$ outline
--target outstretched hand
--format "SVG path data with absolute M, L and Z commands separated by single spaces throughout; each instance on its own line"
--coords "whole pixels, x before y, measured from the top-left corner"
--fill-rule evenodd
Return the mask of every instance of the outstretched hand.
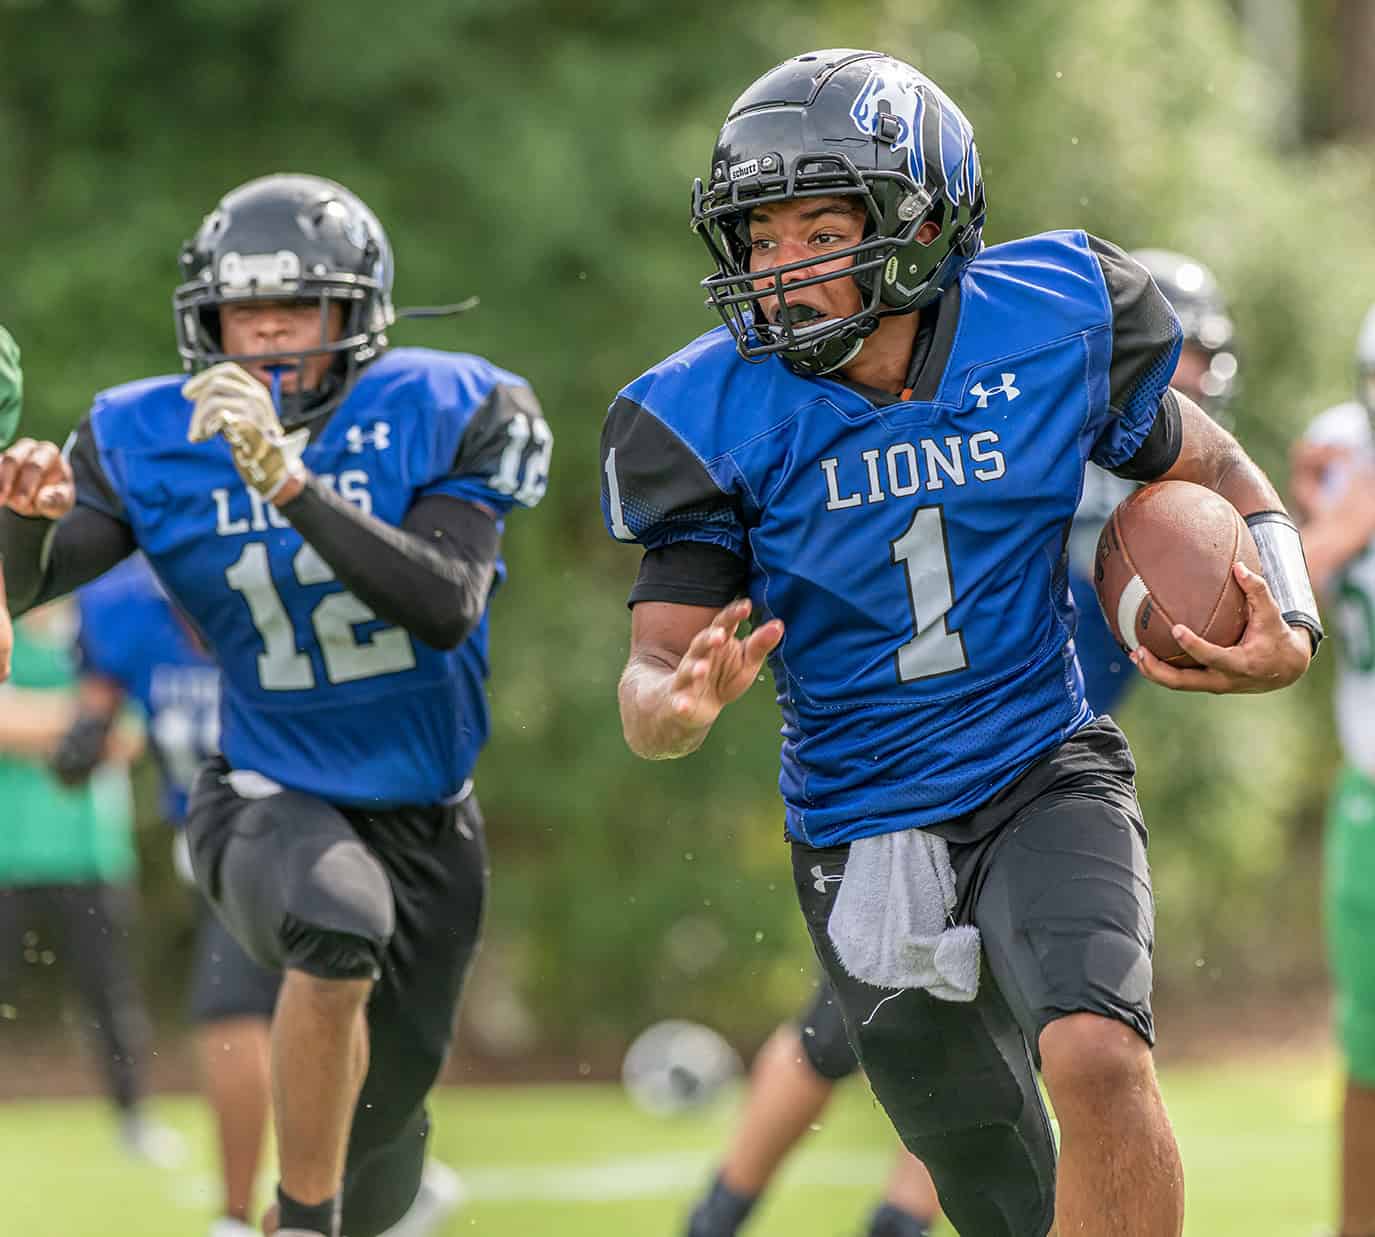
M 1228 648 L 1208 642 L 1183 624 L 1176 624 L 1171 631 L 1181 648 L 1200 664 L 1199 668 L 1178 668 L 1159 659 L 1142 645 L 1132 652 L 1131 659 L 1146 678 L 1174 690 L 1222 694 L 1267 692 L 1281 688 L 1297 680 L 1306 670 L 1313 651 L 1308 631 L 1286 623 L 1264 578 L 1237 562 L 1232 570 L 1247 599 L 1247 621 L 1241 642 Z
M 71 467 L 56 444 L 22 437 L 0 455 L 0 508 L 7 508 L 22 516 L 56 520 L 68 513 L 75 504 L 75 487 Z
M 725 706 L 741 696 L 758 675 L 766 657 L 781 641 L 784 630 L 782 622 L 775 619 L 761 625 L 744 638 L 736 634 L 740 624 L 751 614 L 752 606 L 748 599 L 738 599 L 721 610 L 694 638 L 678 664 L 669 688 L 669 702 L 673 715 L 682 722 L 696 726 L 710 726 Z

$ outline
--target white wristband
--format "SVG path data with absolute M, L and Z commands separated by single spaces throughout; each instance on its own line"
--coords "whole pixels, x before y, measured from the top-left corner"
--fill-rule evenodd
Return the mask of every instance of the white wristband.
M 1263 575 L 1286 622 L 1307 629 L 1315 653 L 1324 635 L 1298 529 L 1288 515 L 1280 511 L 1264 511 L 1245 517 L 1257 547 Z

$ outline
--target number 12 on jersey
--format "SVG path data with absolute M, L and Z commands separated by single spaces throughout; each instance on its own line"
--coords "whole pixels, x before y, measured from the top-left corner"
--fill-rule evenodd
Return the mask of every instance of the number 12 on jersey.
M 953 603 L 953 584 L 943 512 L 939 505 L 918 508 L 905 532 L 890 543 L 891 562 L 905 570 L 908 600 L 912 612 L 914 636 L 895 651 L 898 680 L 904 683 L 965 670 L 968 664 L 962 633 L 948 628 L 947 615 Z

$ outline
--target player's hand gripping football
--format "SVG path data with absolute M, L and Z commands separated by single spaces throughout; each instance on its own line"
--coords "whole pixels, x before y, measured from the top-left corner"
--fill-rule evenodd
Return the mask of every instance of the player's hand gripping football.
M 1208 642 L 1180 623 L 1171 632 L 1182 649 L 1200 663 L 1200 668 L 1179 668 L 1162 661 L 1141 644 L 1130 656 L 1145 677 L 1174 690 L 1222 694 L 1267 692 L 1287 686 L 1304 674 L 1312 655 L 1312 644 L 1308 631 L 1287 624 L 1264 578 L 1237 562 L 1232 570 L 1247 599 L 1247 622 L 1241 639 L 1235 646 L 1223 647 Z
M 739 599 L 724 608 L 694 637 L 679 663 L 670 685 L 669 702 L 673 715 L 682 722 L 696 726 L 710 726 L 724 707 L 742 695 L 758 675 L 765 659 L 783 637 L 783 623 L 773 619 L 755 629 L 743 639 L 735 634 L 740 625 L 751 614 L 752 606 L 748 599 Z
M 183 396 L 195 405 L 187 435 L 190 442 L 202 442 L 220 434 L 228 444 L 236 467 L 244 481 L 270 501 L 276 498 L 290 480 L 305 475 L 300 459 L 309 435 L 304 430 L 289 434 L 283 429 L 267 388 L 235 362 L 222 362 L 194 376 L 182 387 Z

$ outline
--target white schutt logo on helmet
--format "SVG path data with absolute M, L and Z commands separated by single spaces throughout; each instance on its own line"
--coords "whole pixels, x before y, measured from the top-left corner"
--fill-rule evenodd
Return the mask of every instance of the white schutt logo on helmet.
M 945 195 L 953 205 L 973 198 L 979 175 L 972 126 L 949 97 L 933 82 L 907 65 L 887 58 L 870 71 L 851 108 L 851 117 L 857 129 L 866 136 L 886 138 L 895 149 L 907 151 L 909 172 L 916 185 L 926 183 L 928 158 L 940 170 Z M 927 129 L 923 126 L 927 107 L 936 109 L 937 150 L 926 151 Z

